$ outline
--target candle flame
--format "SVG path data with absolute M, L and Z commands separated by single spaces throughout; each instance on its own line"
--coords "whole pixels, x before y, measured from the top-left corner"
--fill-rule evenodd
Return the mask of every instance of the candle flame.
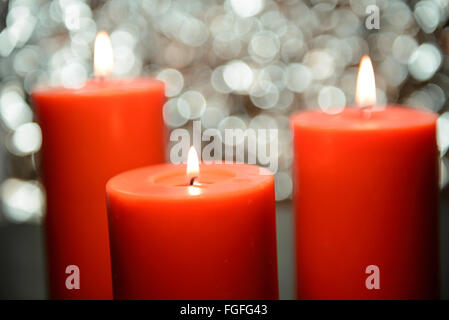
M 356 90 L 355 100 L 357 105 L 360 107 L 374 106 L 376 103 L 376 88 L 375 81 L 374 72 L 371 60 L 368 56 L 364 55 L 361 60 L 357 77 Z
M 113 54 L 111 41 L 108 33 L 104 31 L 100 31 L 97 35 L 95 40 L 94 51 L 94 72 L 96 77 L 102 78 L 108 76 L 112 72 L 113 66 Z
M 199 161 L 197 153 L 194 146 L 191 146 L 188 153 L 187 162 L 187 167 L 186 172 L 187 180 L 189 185 L 193 185 L 195 179 L 198 178 L 199 174 Z

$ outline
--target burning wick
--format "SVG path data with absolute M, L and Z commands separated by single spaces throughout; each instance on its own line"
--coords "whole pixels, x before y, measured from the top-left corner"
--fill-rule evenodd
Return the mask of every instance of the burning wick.
M 376 89 L 374 72 L 373 68 L 372 63 L 369 57 L 365 55 L 361 59 L 358 73 L 357 78 L 355 99 L 357 106 L 359 106 L 367 117 L 369 118 L 374 107 L 376 103 Z
M 189 150 L 187 160 L 187 166 L 186 173 L 188 184 L 191 186 L 195 184 L 195 179 L 198 179 L 199 175 L 199 161 L 197 153 L 194 147 L 192 146 Z
M 111 41 L 109 35 L 104 31 L 100 31 L 97 35 L 95 40 L 94 51 L 94 71 L 95 77 L 101 81 L 106 77 L 111 74 L 113 67 L 113 53 Z

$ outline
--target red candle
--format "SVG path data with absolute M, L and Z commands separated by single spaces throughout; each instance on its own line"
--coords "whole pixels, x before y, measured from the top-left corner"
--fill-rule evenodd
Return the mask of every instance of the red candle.
M 187 174 L 185 165 L 164 164 L 128 171 L 112 178 L 107 185 L 107 194 L 114 291 L 115 299 L 278 299 L 276 247 L 274 180 L 268 170 L 246 164 L 201 164 L 199 179 Z
M 51 297 L 57 299 L 112 299 L 112 287 L 107 219 L 104 188 L 108 179 L 118 173 L 135 167 L 164 162 L 164 149 L 162 107 L 164 100 L 164 84 L 154 79 L 143 78 L 129 80 L 99 79 L 89 81 L 82 89 L 51 88 L 36 90 L 32 96 L 43 135 L 42 156 L 43 181 L 46 189 L 47 199 L 47 212 L 45 220 L 50 289 Z M 67 287 L 66 280 L 71 281 L 70 276 L 76 275 L 73 269 L 67 269 L 71 264 L 79 267 L 79 288 Z M 96 67 L 96 72 L 103 76 L 101 68 Z
M 439 156 L 436 141 L 436 125 L 437 115 L 431 112 L 397 106 L 388 106 L 384 111 L 371 111 L 367 109 L 349 108 L 338 114 L 328 114 L 318 111 L 307 111 L 298 113 L 290 119 L 294 134 L 294 162 L 297 275 L 297 294 L 299 299 L 431 299 L 439 297 L 438 254 L 438 170 Z M 358 94 L 359 103 L 365 99 L 366 95 Z M 371 92 L 375 90 L 373 74 L 371 84 Z M 363 78 L 360 70 L 359 81 Z

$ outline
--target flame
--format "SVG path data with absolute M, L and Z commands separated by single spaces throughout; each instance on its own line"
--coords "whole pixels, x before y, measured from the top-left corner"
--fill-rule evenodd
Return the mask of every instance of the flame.
M 199 177 L 199 161 L 197 153 L 194 146 L 191 146 L 188 153 L 187 162 L 187 166 L 186 173 L 188 184 L 192 185 L 194 183 L 194 179 Z
M 364 55 L 361 60 L 357 77 L 356 90 L 355 100 L 357 105 L 360 107 L 373 106 L 376 104 L 376 89 L 374 73 L 372 63 L 370 57 Z
M 100 78 L 108 76 L 111 72 L 113 68 L 113 54 L 111 42 L 108 33 L 104 31 L 100 31 L 97 35 L 95 40 L 94 55 L 94 70 L 95 76 Z

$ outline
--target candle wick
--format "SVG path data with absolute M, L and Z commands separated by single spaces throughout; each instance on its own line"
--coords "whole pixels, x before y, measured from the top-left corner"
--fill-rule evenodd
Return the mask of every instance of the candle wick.
M 195 180 L 197 177 L 192 177 L 189 184 L 192 185 L 193 185 Z

